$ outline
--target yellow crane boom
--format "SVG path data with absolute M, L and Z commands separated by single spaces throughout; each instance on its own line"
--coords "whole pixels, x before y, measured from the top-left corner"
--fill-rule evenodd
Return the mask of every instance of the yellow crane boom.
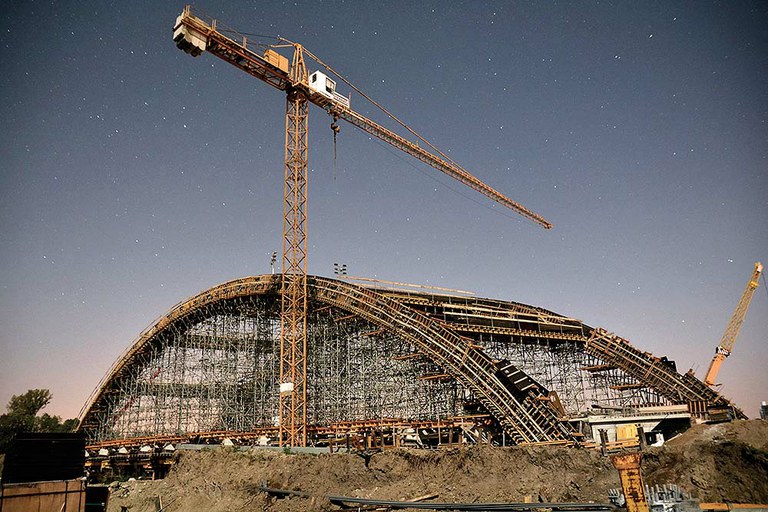
M 714 387 L 720 368 L 723 362 L 731 353 L 748 309 L 755 290 L 759 285 L 759 278 L 763 269 L 763 265 L 759 262 L 756 262 L 751 276 L 725 331 L 719 345 L 716 349 L 715 354 L 711 362 L 704 381 L 707 386 Z
M 208 52 L 249 74 L 286 93 L 285 177 L 284 184 L 283 254 L 281 302 L 279 409 L 279 444 L 290 446 L 306 446 L 306 380 L 307 236 L 308 104 L 313 103 L 334 117 L 333 129 L 338 131 L 337 120 L 342 119 L 459 181 L 546 229 L 553 227 L 548 221 L 489 186 L 461 167 L 418 135 L 419 140 L 427 143 L 434 153 L 408 140 L 351 109 L 349 100 L 335 92 L 335 81 L 318 71 L 309 76 L 304 59 L 305 54 L 321 62 L 299 44 L 284 40 L 280 47 L 293 47 L 292 62 L 269 47 L 262 55 L 249 49 L 245 35 L 240 43 L 222 34 L 214 19 L 210 24 L 191 13 L 190 7 L 186 6 L 174 25 L 173 38 L 179 48 L 194 56 Z M 410 132 L 415 135 L 414 131 L 401 123 Z

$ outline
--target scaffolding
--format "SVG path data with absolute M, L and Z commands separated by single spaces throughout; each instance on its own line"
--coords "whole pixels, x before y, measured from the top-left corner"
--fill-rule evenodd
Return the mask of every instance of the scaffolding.
M 678 375 L 673 363 L 637 350 L 627 341 L 567 317 L 524 304 L 471 297 L 374 289 L 323 278 L 310 278 L 308 309 L 307 428 L 313 444 L 340 430 L 350 433 L 353 425 L 389 425 L 393 445 L 396 433 L 434 422 L 477 439 L 502 439 L 508 443 L 573 441 L 573 434 L 565 420 L 596 407 L 624 408 L 695 401 L 723 406 L 730 403 L 691 375 Z M 178 305 L 144 332 L 106 375 L 82 411 L 80 427 L 92 441 L 159 436 L 254 434 L 267 443 L 278 443 L 280 352 L 280 276 L 267 275 L 233 281 L 206 291 Z M 458 439 L 453 432 L 445 440 Z
M 103 402 L 105 410 L 93 435 L 98 440 L 213 431 L 247 432 L 277 425 L 279 358 L 279 304 L 274 297 L 256 296 L 209 306 L 198 323 L 177 323 L 136 359 Z M 452 379 L 423 378 L 443 373 L 436 365 L 414 353 L 411 347 L 395 336 L 378 330 L 371 324 L 333 308 L 321 307 L 309 314 L 308 355 L 312 363 L 308 368 L 308 424 L 327 425 L 347 421 L 360 421 L 373 418 L 395 418 L 406 421 L 461 415 L 460 386 Z

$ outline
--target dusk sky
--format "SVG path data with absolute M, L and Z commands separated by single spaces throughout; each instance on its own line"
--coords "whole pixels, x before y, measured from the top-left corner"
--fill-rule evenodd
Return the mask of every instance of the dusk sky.
M 208 1 L 195 4 L 196 12 L 249 34 L 279 35 L 301 43 L 475 175 L 555 224 L 547 231 L 349 125 L 341 124 L 334 172 L 331 119 L 316 107 L 310 107 L 309 273 L 332 277 L 334 261 L 346 264 L 350 275 L 470 290 L 479 296 L 530 303 L 617 333 L 641 349 L 676 361 L 679 370 L 703 375 L 756 262 L 768 259 L 768 2 L 337 1 Z M 195 59 L 176 48 L 170 34 L 183 3 L 138 0 L 129 2 L 11 1 L 0 6 L 0 111 L 3 120 L 0 146 L 0 412 L 11 396 L 33 388 L 50 388 L 55 398 L 45 412 L 74 418 L 103 375 L 140 332 L 179 301 L 227 280 L 270 272 L 270 253 L 281 250 L 285 95 L 207 53 Z M 723 393 L 754 418 L 768 394 L 768 291 L 761 281 L 733 353 L 719 375 Z M 352 108 L 384 124 L 387 120 L 353 92 Z

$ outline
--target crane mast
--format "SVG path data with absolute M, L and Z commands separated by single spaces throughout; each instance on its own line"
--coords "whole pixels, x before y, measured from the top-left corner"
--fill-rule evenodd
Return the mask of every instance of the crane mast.
M 721 366 L 724 360 L 731 354 L 755 290 L 759 285 L 759 278 L 763 269 L 763 265 L 757 261 L 754 266 L 754 270 L 731 318 L 719 345 L 716 350 L 704 380 L 705 384 L 711 387 L 714 386 Z
M 429 151 L 351 109 L 348 101 L 338 95 L 323 94 L 310 86 L 302 45 L 285 41 L 294 50 L 290 67 L 286 58 L 268 48 L 262 56 L 248 48 L 246 36 L 240 43 L 220 33 L 214 19 L 210 24 L 192 14 L 189 6 L 185 6 L 173 28 L 173 38 L 179 48 L 195 57 L 207 51 L 256 78 L 286 93 L 286 114 L 282 259 L 279 408 L 279 442 L 281 446 L 306 446 L 306 393 L 307 343 L 306 324 L 307 302 L 307 227 L 308 103 L 314 103 L 336 119 L 342 119 L 398 149 L 403 151 L 468 186 L 546 229 L 553 227 L 547 220 L 492 188 L 449 159 Z

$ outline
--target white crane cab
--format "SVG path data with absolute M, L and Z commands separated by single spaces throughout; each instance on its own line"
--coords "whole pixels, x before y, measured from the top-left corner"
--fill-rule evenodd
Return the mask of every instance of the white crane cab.
M 349 99 L 336 92 L 336 82 L 332 79 L 319 71 L 316 71 L 309 76 L 309 81 L 308 85 L 311 90 L 348 108 L 351 105 Z

